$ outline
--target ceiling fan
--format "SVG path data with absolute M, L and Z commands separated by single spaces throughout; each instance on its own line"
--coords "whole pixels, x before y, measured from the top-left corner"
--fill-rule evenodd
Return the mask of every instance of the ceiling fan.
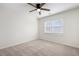
M 41 14 L 41 10 L 48 11 L 50 11 L 50 9 L 45 8 L 41 8 L 47 3 L 37 3 L 34 5 L 31 3 L 27 3 L 30 5 L 34 7 L 35 7 L 35 9 L 28 12 L 38 11 L 39 13 L 40 16 Z

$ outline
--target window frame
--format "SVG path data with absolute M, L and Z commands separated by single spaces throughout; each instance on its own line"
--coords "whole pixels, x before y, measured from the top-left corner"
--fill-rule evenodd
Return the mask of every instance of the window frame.
M 51 20 L 45 20 L 44 25 L 44 33 L 64 33 L 64 23 L 63 19 L 59 18 L 55 18 Z M 47 25 L 46 25 L 49 21 L 49 24 L 52 20 L 52 22 L 56 20 L 57 22 L 57 20 L 61 22 L 61 25 L 55 25 L 54 28 L 52 24 L 52 29 L 51 30 L 53 31 L 48 31 L 47 29 Z M 58 31 L 57 30 L 55 27 L 60 27 Z M 49 29 L 49 28 L 48 27 L 48 29 Z M 56 30 L 56 31 L 55 32 L 55 30 Z

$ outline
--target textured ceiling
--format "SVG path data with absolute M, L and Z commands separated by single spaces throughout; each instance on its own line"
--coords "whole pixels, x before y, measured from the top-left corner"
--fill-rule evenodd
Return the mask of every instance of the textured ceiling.
M 43 7 L 43 8 L 47 8 L 51 10 L 52 11 L 47 12 L 49 11 L 41 11 L 42 13 L 40 16 L 37 11 L 35 11 L 31 13 L 28 11 L 35 9 L 35 8 L 31 6 L 26 3 L 1 3 L 0 6 L 0 14 L 2 11 L 11 12 L 22 13 L 26 14 L 30 14 L 35 15 L 35 16 L 41 18 L 39 17 L 43 17 L 54 14 L 65 11 L 71 9 L 79 7 L 79 3 L 46 3 Z
M 38 18 L 42 17 L 54 14 L 65 11 L 71 9 L 79 7 L 79 3 L 46 3 L 43 7 L 43 8 L 47 8 L 51 10 L 52 11 L 41 11 L 42 14 L 41 15 L 37 14 L 39 13 L 35 11 L 36 12 L 32 12 L 38 16 L 36 17 L 40 17 Z M 31 10 L 34 8 L 30 9 Z M 31 6 L 30 5 L 30 7 L 31 7 Z

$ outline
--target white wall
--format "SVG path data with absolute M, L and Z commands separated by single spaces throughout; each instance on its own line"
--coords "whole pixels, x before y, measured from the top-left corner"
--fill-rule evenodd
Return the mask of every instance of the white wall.
M 68 11 L 63 12 L 53 15 L 47 17 L 41 18 L 39 20 L 39 26 L 40 28 L 39 33 L 40 37 L 39 35 L 40 39 L 49 40 L 50 41 L 59 43 L 71 46 L 79 48 L 79 8 L 76 8 Z M 50 34 L 44 33 L 44 30 L 43 32 L 44 26 L 43 25 L 44 21 L 49 20 L 54 18 L 55 17 L 59 17 L 63 19 L 64 21 L 64 33 L 60 34 L 61 33 L 57 34 L 53 34 L 55 33 Z
M 29 8 L 26 4 L 26 6 L 23 4 L 0 4 L 0 49 L 12 46 L 26 42 L 37 39 L 38 37 L 38 31 L 37 26 L 38 26 L 36 17 L 33 15 L 28 13 L 28 9 L 30 9 L 30 6 Z

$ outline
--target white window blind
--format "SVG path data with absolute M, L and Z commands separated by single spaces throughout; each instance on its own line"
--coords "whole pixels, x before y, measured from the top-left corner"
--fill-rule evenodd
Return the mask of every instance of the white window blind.
M 63 33 L 64 31 L 64 23 L 62 19 L 56 18 L 58 19 L 49 20 L 44 22 L 44 32 L 47 33 Z

